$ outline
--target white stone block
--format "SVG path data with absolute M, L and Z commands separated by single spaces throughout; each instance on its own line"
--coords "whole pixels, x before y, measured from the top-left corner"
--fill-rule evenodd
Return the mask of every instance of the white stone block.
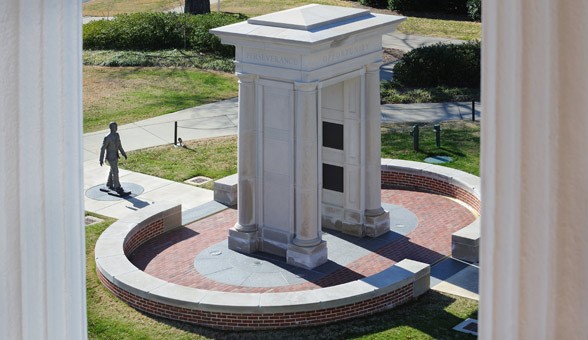
M 232 206 L 237 205 L 238 195 L 238 174 L 234 174 L 223 178 L 218 180 L 214 182 L 214 200 L 220 203 L 224 204 L 228 206 Z

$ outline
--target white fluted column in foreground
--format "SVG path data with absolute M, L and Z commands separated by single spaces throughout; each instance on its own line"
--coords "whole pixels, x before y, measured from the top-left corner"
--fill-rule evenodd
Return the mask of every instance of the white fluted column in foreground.
M 320 208 L 318 180 L 319 169 L 318 150 L 318 83 L 303 83 L 295 82 L 295 214 L 295 236 L 287 251 L 287 262 L 294 265 L 307 268 L 313 268 L 327 261 L 327 251 L 326 242 L 322 242 L 320 227 Z
M 366 185 L 365 190 L 365 235 L 372 237 L 377 237 L 389 231 L 390 225 L 390 220 L 389 213 L 382 208 L 381 203 L 381 130 L 380 83 L 380 67 L 381 63 L 373 63 L 366 65 L 365 82 L 365 138 L 366 142 L 365 149 L 365 181 Z
M 238 154 L 238 215 L 239 219 L 234 228 L 229 231 L 229 248 L 241 252 L 248 253 L 252 253 L 258 250 L 258 242 L 256 214 L 257 184 L 257 136 L 256 83 L 257 75 L 253 74 L 246 74 L 238 73 L 239 81 L 239 116 L 238 133 L 239 137 Z
M 0 245 L 0 339 L 87 339 L 85 287 L 85 247 L 83 218 L 82 133 L 81 2 L 60 0 L 41 1 L 2 0 L 0 4 L 0 76 L 0 106 L 1 110 L 0 139 Z
M 483 97 L 484 113 L 482 127 L 482 217 L 480 305 L 480 339 L 588 339 L 588 269 L 585 262 L 588 257 L 588 100 L 586 93 L 588 86 L 588 25 L 588 3 L 580 0 L 563 2 L 544 0 L 499 0 L 483 2 Z

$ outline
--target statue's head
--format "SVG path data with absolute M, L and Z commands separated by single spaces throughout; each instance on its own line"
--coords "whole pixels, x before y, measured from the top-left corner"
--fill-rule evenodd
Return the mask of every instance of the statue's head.
M 115 122 L 111 122 L 109 123 L 109 127 L 111 131 L 112 132 L 116 132 L 117 130 L 117 123 Z

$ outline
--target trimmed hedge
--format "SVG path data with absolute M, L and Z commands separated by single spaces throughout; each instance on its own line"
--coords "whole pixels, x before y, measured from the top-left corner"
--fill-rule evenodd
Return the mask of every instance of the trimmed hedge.
M 376 8 L 387 8 L 388 6 L 388 0 L 359 0 L 359 3 L 362 5 L 371 7 Z
M 467 14 L 467 8 L 466 4 L 468 0 L 388 0 L 388 8 L 391 10 L 395 10 L 401 12 L 411 11 L 420 12 L 442 12 L 460 14 L 464 15 Z
M 242 15 L 215 13 L 196 15 L 177 13 L 150 12 L 118 15 L 113 20 L 102 20 L 89 22 L 83 26 L 83 49 L 124 50 L 143 50 L 190 49 L 199 52 L 211 53 L 223 56 L 234 57 L 234 47 L 222 45 L 219 38 L 209 33 L 209 29 L 242 21 L 247 18 Z
M 482 3 L 481 5 L 482 0 L 468 0 L 467 3 L 468 14 L 471 19 L 475 21 L 481 21 Z
M 401 60 L 394 67 L 394 80 L 403 86 L 412 87 L 432 87 L 439 86 L 480 88 L 480 75 L 481 69 L 480 65 L 481 45 L 480 41 L 471 41 L 463 44 L 446 44 L 440 43 L 430 46 L 423 47 L 415 49 L 405 54 Z

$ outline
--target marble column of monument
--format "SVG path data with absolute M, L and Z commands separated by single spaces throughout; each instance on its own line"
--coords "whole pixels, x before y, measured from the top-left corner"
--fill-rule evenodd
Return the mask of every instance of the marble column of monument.
M 319 165 L 318 154 L 318 82 L 303 83 L 295 82 L 295 89 L 295 228 L 295 234 L 292 244 L 288 244 L 287 257 L 287 263 L 310 269 L 327 262 L 327 251 L 326 242 L 322 241 L 320 227 L 320 220 L 318 174 Z
M 365 232 L 366 236 L 377 237 L 389 231 L 390 224 L 389 213 L 382 208 L 381 203 L 381 139 L 380 124 L 381 120 L 380 95 L 380 75 L 379 77 L 381 63 L 371 63 L 366 66 L 365 81 L 365 133 L 366 138 L 365 153 L 365 161 L 366 165 L 365 172 L 365 181 L 366 185 L 365 196 Z
M 238 251 L 246 253 L 252 253 L 258 250 L 257 225 L 255 218 L 257 182 L 257 140 L 256 83 L 257 75 L 253 74 L 242 74 L 237 74 L 239 81 L 239 112 L 238 133 L 239 137 L 238 142 L 238 171 L 239 175 L 238 192 L 238 221 L 234 228 L 229 231 L 229 248 Z

